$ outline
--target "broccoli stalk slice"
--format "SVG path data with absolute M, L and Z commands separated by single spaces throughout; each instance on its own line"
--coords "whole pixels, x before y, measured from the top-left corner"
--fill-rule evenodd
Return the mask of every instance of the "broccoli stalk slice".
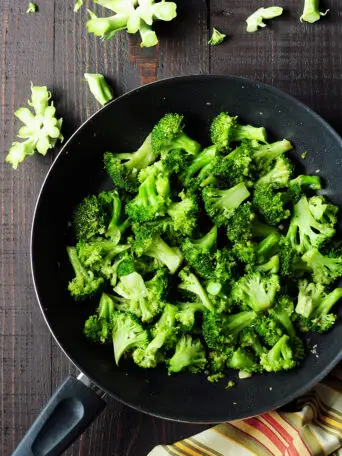
M 98 73 L 85 73 L 84 76 L 86 82 L 88 83 L 90 91 L 98 102 L 103 106 L 107 103 L 113 99 L 113 92 L 111 88 L 106 81 L 103 75 Z
M 218 232 L 217 226 L 213 226 L 203 237 L 199 239 L 193 240 L 190 242 L 202 250 L 209 252 L 216 244 Z
M 183 260 L 183 256 L 179 248 L 175 247 L 170 247 L 159 235 L 153 239 L 153 242 L 150 246 L 144 253 L 144 254 L 153 258 L 168 268 L 171 274 L 174 274 L 180 266 Z
M 304 6 L 302 15 L 299 19 L 303 22 L 304 21 L 309 23 L 313 23 L 317 21 L 322 17 L 320 16 L 325 16 L 329 11 L 328 9 L 325 13 L 319 11 L 319 0 L 305 0 L 304 2 Z
M 99 18 L 92 12 L 88 11 L 91 18 L 86 22 L 87 31 L 105 40 L 113 38 L 116 33 L 127 28 L 127 23 L 129 18 L 128 14 L 124 12 L 115 14 L 115 15 L 108 17 Z
M 256 250 L 256 254 L 258 261 L 258 263 L 263 263 L 267 261 L 275 252 L 277 248 L 280 241 L 280 235 L 277 233 L 271 233 L 257 245 Z
M 199 339 L 194 339 L 189 335 L 183 335 L 177 343 L 175 352 L 169 362 L 168 373 L 177 373 L 183 370 L 188 370 L 193 373 L 197 373 L 201 371 L 205 368 L 207 362 L 206 359 L 206 354 L 204 348 L 201 343 Z
M 158 40 L 157 36 L 155 32 L 149 24 L 142 20 L 140 23 L 139 31 L 141 39 L 141 46 L 142 48 L 147 47 L 152 47 L 157 45 L 158 44 Z
M 283 14 L 283 8 L 274 6 L 272 7 L 268 7 L 266 8 L 262 7 L 257 10 L 251 15 L 246 19 L 247 25 L 247 32 L 257 32 L 259 27 L 263 28 L 267 26 L 263 21 L 266 19 L 272 19 L 279 16 Z
M 199 177 L 201 181 L 208 175 L 208 171 L 210 172 L 211 167 L 210 166 L 214 157 L 216 156 L 217 150 L 216 146 L 210 146 L 202 151 L 196 156 L 194 158 L 189 165 L 184 171 L 181 175 L 181 179 L 185 186 L 189 186 L 193 177 L 199 172 Z
M 288 370 L 293 368 L 297 364 L 293 357 L 293 352 L 289 344 L 290 340 L 289 335 L 283 335 L 269 352 L 261 355 L 260 362 L 263 368 L 268 372 L 277 372 L 283 370 Z
M 190 273 L 188 270 L 184 269 L 178 274 L 182 281 L 178 286 L 178 288 L 194 294 L 199 298 L 202 303 L 208 310 L 213 311 L 214 307 L 207 294 L 207 293 L 194 273 Z
M 315 248 L 308 251 L 303 255 L 302 259 L 312 271 L 314 282 L 320 283 L 328 285 L 338 278 L 342 277 L 342 257 L 331 257 L 324 255 L 319 252 L 317 248 Z
M 113 327 L 112 336 L 115 362 L 118 366 L 120 360 L 125 352 L 130 351 L 134 348 L 146 348 L 148 344 L 148 336 L 147 331 L 143 329 L 135 315 L 129 312 L 121 312 L 117 311 L 112 314 Z
M 276 159 L 293 148 L 292 144 L 287 140 L 286 139 L 268 144 L 259 144 L 258 146 L 254 146 L 254 160 L 259 170 L 263 171 L 267 170 L 274 160 Z
M 227 363 L 228 367 L 233 369 L 240 370 L 251 373 L 260 371 L 260 367 L 256 362 L 254 355 L 250 352 L 241 348 L 234 351 Z
M 68 288 L 72 296 L 76 299 L 83 299 L 89 296 L 96 294 L 99 290 L 103 283 L 103 278 L 95 278 L 93 273 L 91 271 L 87 271 L 85 267 L 82 264 L 78 256 L 77 251 L 75 247 L 67 247 L 67 251 L 69 259 L 75 274 L 75 278 L 69 283 Z
M 323 298 L 316 308 L 312 311 L 311 317 L 314 319 L 323 319 L 321 318 L 327 316 L 333 307 L 342 297 L 342 288 L 337 288 L 333 290 L 333 291 Z

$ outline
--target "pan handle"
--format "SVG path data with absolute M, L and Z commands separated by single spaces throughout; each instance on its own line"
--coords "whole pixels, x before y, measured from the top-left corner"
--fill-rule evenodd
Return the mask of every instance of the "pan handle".
M 82 373 L 79 377 L 82 381 L 71 376 L 67 377 L 59 388 L 55 392 L 41 412 L 14 452 L 12 456 L 59 456 L 72 444 L 95 419 L 106 406 L 106 402 L 90 387 L 91 383 Z

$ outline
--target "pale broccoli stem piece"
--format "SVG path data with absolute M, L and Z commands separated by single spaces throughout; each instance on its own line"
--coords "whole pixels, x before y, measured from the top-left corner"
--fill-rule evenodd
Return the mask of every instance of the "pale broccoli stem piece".
M 247 18 L 246 23 L 247 21 L 247 32 L 256 32 L 258 29 L 258 27 L 267 27 L 263 20 L 268 19 L 272 19 L 279 16 L 283 14 L 283 8 L 274 6 L 275 7 L 260 8 Z
M 103 106 L 107 103 L 113 99 L 113 92 L 111 88 L 106 81 L 103 75 L 98 73 L 85 73 L 84 76 L 86 82 L 88 83 L 90 91 L 98 102 Z
M 222 43 L 226 37 L 227 35 L 222 33 L 218 30 L 215 28 L 213 28 L 212 36 L 208 42 L 208 44 L 213 45 L 218 45 Z
M 328 10 L 327 9 L 325 13 L 319 11 L 319 0 L 305 0 L 304 3 L 303 13 L 301 17 L 300 16 L 300 21 L 303 22 L 304 21 L 309 23 L 313 23 L 317 21 L 322 17 L 320 16 L 324 16 L 330 11 Z
M 38 10 L 38 8 L 36 4 L 32 2 L 29 2 L 28 7 L 26 11 L 27 14 L 34 13 L 36 13 Z
M 83 5 L 83 0 L 77 0 L 75 3 L 74 7 L 74 11 L 76 14 Z
M 156 33 L 152 30 L 151 26 L 146 23 L 145 21 L 141 21 L 141 25 L 140 26 L 139 31 L 141 38 L 141 47 L 152 47 L 158 44 L 158 39 Z

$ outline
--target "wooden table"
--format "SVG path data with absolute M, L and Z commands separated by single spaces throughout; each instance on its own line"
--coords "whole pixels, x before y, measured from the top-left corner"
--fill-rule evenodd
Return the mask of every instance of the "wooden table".
M 177 75 L 207 73 L 230 74 L 244 76 L 268 83 L 286 91 L 308 104 L 342 133 L 342 5 L 340 0 L 325 0 L 325 4 L 332 12 L 318 23 L 312 25 L 299 23 L 302 0 L 284 0 L 278 3 L 288 9 L 283 17 L 274 21 L 265 29 L 255 34 L 246 34 L 244 21 L 248 13 L 265 4 L 260 0 L 195 0 L 179 1 L 179 17 L 171 24 L 158 25 L 160 47 L 142 50 L 137 39 L 122 33 L 107 43 L 86 34 L 85 28 L 86 10 L 73 14 L 73 0 L 36 0 L 40 7 L 38 15 L 25 15 L 28 1 L 23 0 L 0 0 L 1 67 L 0 118 L 2 160 L 0 166 L 1 211 L 0 350 L 0 456 L 9 455 L 54 389 L 68 373 L 76 372 L 52 339 L 40 313 L 32 285 L 29 256 L 29 242 L 32 214 L 40 187 L 57 151 L 48 156 L 29 159 L 15 172 L 3 161 L 17 130 L 13 120 L 13 110 L 23 105 L 30 92 L 29 84 L 47 85 L 52 92 L 59 114 L 65 118 L 64 133 L 66 138 L 99 107 L 82 81 L 83 72 L 100 72 L 106 75 L 118 94 L 154 80 Z M 66 455 L 119 456 L 144 456 L 155 444 L 171 442 L 201 430 L 206 426 L 177 424 L 149 417 L 109 399 L 107 409 L 83 436 L 67 451 Z M 223 45 L 212 47 L 207 46 L 209 31 L 214 25 L 230 36 Z M 89 7 L 90 0 L 84 2 Z

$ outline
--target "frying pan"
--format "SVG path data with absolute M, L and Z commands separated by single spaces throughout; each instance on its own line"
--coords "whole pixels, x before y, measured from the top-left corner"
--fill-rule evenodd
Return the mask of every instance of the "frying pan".
M 301 366 L 291 372 L 256 376 L 239 382 L 235 388 L 227 392 L 222 384 L 210 384 L 204 376 L 183 373 L 169 377 L 165 368 L 144 370 L 124 361 L 118 369 L 113 361 L 112 349 L 89 344 L 82 334 L 84 320 L 96 309 L 97 301 L 74 303 L 67 291 L 67 284 L 73 274 L 67 258 L 65 246 L 74 241 L 70 235 L 69 221 L 74 206 L 87 194 L 111 188 L 111 184 L 103 169 L 102 159 L 104 151 L 123 152 L 135 150 L 158 120 L 167 112 L 183 112 L 186 122 L 186 132 L 205 145 L 209 144 L 208 127 L 211 119 L 223 110 L 239 115 L 241 122 L 267 127 L 272 139 L 288 138 L 296 145 L 292 158 L 305 165 L 306 173 L 313 173 L 320 168 L 326 184 L 325 192 L 335 204 L 342 205 L 342 140 L 325 121 L 303 104 L 274 88 L 242 78 L 206 75 L 181 77 L 160 81 L 137 89 L 113 101 L 93 116 L 71 137 L 55 160 L 42 186 L 34 216 L 31 241 L 31 265 L 38 302 L 51 332 L 64 352 L 83 374 L 81 381 L 69 376 L 53 396 L 15 452 L 15 456 L 52 456 L 61 454 L 83 431 L 106 405 L 94 389 L 101 391 L 140 411 L 159 417 L 185 422 L 216 423 L 249 417 L 288 403 L 322 379 L 341 359 L 342 323 L 339 319 L 331 332 L 323 336 L 310 335 L 311 344 L 318 344 L 317 355 L 310 353 Z M 305 162 L 299 158 L 305 150 L 309 153 Z

